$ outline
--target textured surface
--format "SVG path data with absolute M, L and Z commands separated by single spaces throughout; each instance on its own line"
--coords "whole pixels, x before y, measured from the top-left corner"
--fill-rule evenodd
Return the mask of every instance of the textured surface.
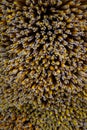
M 86 0 L 82 1 L 83 0 L 65 0 L 47 0 L 0 0 L 0 114 L 0 130 L 38 130 L 87 130 L 87 4 Z

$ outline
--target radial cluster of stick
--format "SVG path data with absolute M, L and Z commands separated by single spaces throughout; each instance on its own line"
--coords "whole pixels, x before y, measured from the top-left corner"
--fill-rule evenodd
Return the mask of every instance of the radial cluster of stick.
M 87 120 L 87 56 L 87 4 L 86 0 L 22 0 L 0 0 L 0 119 L 1 121 L 0 128 L 6 130 L 70 130 L 86 130 L 87 126 L 86 122 Z

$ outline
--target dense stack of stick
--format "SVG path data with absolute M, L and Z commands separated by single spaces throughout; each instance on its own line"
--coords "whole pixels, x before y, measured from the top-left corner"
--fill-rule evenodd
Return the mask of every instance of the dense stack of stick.
M 87 49 L 87 4 L 86 0 L 82 1 L 82 0 L 23 0 L 0 0 L 0 113 L 1 111 L 0 117 L 1 123 L 0 128 L 6 130 L 51 130 L 86 130 L 87 112 Z

